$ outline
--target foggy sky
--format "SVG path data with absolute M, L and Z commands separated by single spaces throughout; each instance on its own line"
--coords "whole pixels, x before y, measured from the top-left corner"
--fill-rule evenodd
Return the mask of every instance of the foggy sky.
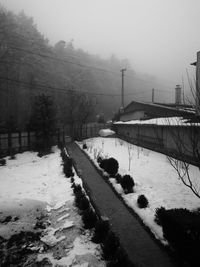
M 17 13 L 23 9 L 27 15 L 33 17 L 36 24 L 40 32 L 44 33 L 49 40 L 53 44 L 60 40 L 70 41 L 73 38 L 75 48 L 81 48 L 91 53 L 107 57 L 114 53 L 121 58 L 128 58 L 131 62 L 135 70 L 141 72 L 156 76 L 158 78 L 163 78 L 173 84 L 181 83 L 182 75 L 186 78 L 186 68 L 194 72 L 194 67 L 190 66 L 190 63 L 196 60 L 196 53 L 200 48 L 200 1 L 198 0 L 0 0 L 4 7 Z

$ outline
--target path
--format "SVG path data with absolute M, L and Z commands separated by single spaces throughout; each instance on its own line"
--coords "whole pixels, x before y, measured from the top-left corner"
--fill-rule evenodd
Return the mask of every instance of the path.
M 121 244 L 125 250 L 128 255 L 130 260 L 135 264 L 141 267 L 171 267 L 176 265 L 172 261 L 169 256 L 155 241 L 139 222 L 138 219 L 131 214 L 123 203 L 116 195 L 109 186 L 98 173 L 94 166 L 86 156 L 75 143 L 68 143 L 67 148 L 68 152 L 75 161 L 77 165 L 77 168 L 81 171 L 81 175 L 83 180 L 86 184 L 90 192 L 90 196 L 92 200 L 95 204 L 100 212 L 102 216 L 108 217 L 111 225 L 112 230 L 114 231 L 119 238 Z

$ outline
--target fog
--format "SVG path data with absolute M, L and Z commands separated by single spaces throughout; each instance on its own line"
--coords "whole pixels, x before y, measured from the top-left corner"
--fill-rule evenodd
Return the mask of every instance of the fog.
M 22 10 L 29 16 L 33 17 L 38 28 L 49 40 L 53 44 L 60 40 L 69 41 L 73 39 L 74 47 L 81 48 L 91 53 L 98 54 L 103 57 L 109 57 L 112 53 L 121 58 L 128 58 L 132 64 L 134 71 L 144 73 L 154 76 L 170 87 L 178 83 L 181 84 L 182 80 L 186 80 L 186 68 L 193 75 L 195 68 L 189 65 L 196 60 L 196 53 L 200 48 L 200 40 L 199 36 L 200 18 L 199 14 L 200 6 L 200 0 L 92 0 L 6 0 L 1 0 L 3 6 L 17 13 Z

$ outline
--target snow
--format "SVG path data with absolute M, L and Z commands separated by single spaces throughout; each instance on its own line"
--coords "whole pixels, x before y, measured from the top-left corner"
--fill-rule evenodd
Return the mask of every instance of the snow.
M 109 129 L 102 129 L 99 131 L 99 135 L 102 137 L 111 136 L 115 134 L 115 132 Z
M 182 118 L 184 117 L 160 117 L 162 118 L 158 118 L 143 120 L 132 120 L 124 122 L 122 121 L 115 122 L 114 124 L 127 124 L 134 125 L 132 124 L 149 125 L 157 125 L 170 126 L 168 125 L 175 126 L 200 126 L 200 123 L 192 123 L 187 121 L 189 120 Z
M 77 256 L 83 256 L 79 260 L 83 266 L 89 266 L 94 259 L 98 262 L 95 266 L 105 266 L 104 262 L 100 259 L 100 249 L 99 245 L 93 244 L 90 240 L 90 236 L 83 231 L 79 231 L 82 227 L 81 218 L 77 210 L 74 206 L 74 195 L 71 186 L 70 180 L 65 177 L 62 170 L 60 152 L 57 148 L 53 148 L 55 152 L 41 158 L 34 152 L 26 152 L 21 154 L 17 154 L 15 160 L 7 160 L 6 166 L 0 167 L 0 235 L 8 240 L 14 234 L 21 231 L 33 231 L 38 217 L 43 216 L 47 216 L 46 220 L 47 226 L 40 240 L 50 246 L 48 253 L 39 248 L 38 261 L 46 257 L 52 262 L 53 266 L 70 266 L 67 264 L 62 264 L 62 262 L 70 262 L 71 266 L 77 266 Z M 58 259 L 54 257 L 55 252 L 53 249 L 54 245 L 62 247 L 62 253 Z M 75 175 L 74 178 L 76 183 L 82 184 L 82 180 L 79 178 L 74 170 Z M 12 220 L 6 224 L 2 222 L 7 216 L 11 216 Z M 13 220 L 17 217 L 17 221 Z
M 119 172 L 121 175 L 130 174 L 133 178 L 136 184 L 134 188 L 134 193 L 128 194 L 124 194 L 121 185 L 117 184 L 114 178 L 109 179 L 116 191 L 121 194 L 128 206 L 129 206 L 138 214 L 145 224 L 149 227 L 156 237 L 164 243 L 166 243 L 163 237 L 162 228 L 154 222 L 154 216 L 156 208 L 158 208 L 162 206 L 168 209 L 175 208 L 185 208 L 192 210 L 200 207 L 200 200 L 179 180 L 175 171 L 170 164 L 166 156 L 162 154 L 130 144 L 117 138 L 103 138 L 100 137 L 84 140 L 87 145 L 88 150 L 84 150 L 98 167 L 97 160 L 97 155 L 104 157 L 113 157 L 119 161 Z M 149 202 L 149 206 L 147 208 L 143 209 L 138 208 L 137 203 L 137 197 L 143 193 L 147 198 Z M 200 176 L 198 168 L 194 166 L 190 166 L 190 170 L 193 180 Z M 129 157 L 131 161 L 129 172 Z
M 58 218 L 57 221 L 58 222 L 59 222 L 69 217 L 69 214 L 65 214 L 67 215 L 64 215 Z
M 72 248 L 69 252 L 67 256 L 60 259 L 55 259 L 49 254 L 45 254 L 39 255 L 38 260 L 40 261 L 45 258 L 49 258 L 50 259 L 53 266 L 81 266 L 92 266 L 105 267 L 104 263 L 98 260 L 99 256 L 97 248 L 98 248 L 98 245 L 88 243 L 88 237 L 86 236 L 80 236 L 82 237 L 78 237 L 74 240 Z M 90 260 L 90 265 L 88 262 L 84 262 L 84 261 L 88 261 L 89 258 Z M 94 251 L 96 251 L 95 255 Z M 94 255 L 93 257 L 90 255 Z

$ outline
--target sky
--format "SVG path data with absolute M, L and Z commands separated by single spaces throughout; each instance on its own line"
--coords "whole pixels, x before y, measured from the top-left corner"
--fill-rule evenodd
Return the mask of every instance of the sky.
M 53 44 L 60 40 L 69 41 L 73 39 L 75 48 L 82 48 L 90 53 L 97 54 L 103 57 L 109 57 L 112 53 L 121 58 L 128 58 L 136 72 L 140 72 L 155 76 L 157 78 L 175 85 L 182 83 L 182 78 L 186 79 L 186 68 L 193 76 L 195 68 L 189 65 L 196 60 L 196 54 L 200 47 L 200 38 L 199 34 L 200 22 L 199 9 L 200 11 L 200 0 L 0 0 L 0 2 L 5 7 L 17 13 L 22 10 L 29 16 L 33 17 L 38 28 L 50 41 Z

